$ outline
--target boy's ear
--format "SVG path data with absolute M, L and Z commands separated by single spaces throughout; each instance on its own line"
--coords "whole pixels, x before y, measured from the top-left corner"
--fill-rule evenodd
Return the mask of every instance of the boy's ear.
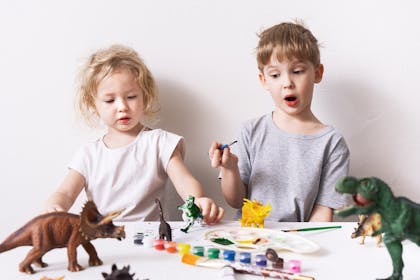
M 324 68 L 323 64 L 319 64 L 317 68 L 315 70 L 315 83 L 317 83 L 321 82 L 323 76 Z
M 260 82 L 265 90 L 268 90 L 266 86 L 266 81 L 265 77 L 263 73 L 259 72 L 258 76 L 260 81 Z

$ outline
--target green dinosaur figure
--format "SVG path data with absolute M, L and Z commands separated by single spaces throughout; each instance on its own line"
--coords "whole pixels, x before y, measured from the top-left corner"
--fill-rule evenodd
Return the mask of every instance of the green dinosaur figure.
M 203 218 L 200 208 L 194 203 L 195 197 L 190 195 L 184 204 L 180 206 L 178 206 L 178 209 L 183 211 L 182 217 L 185 222 L 187 222 L 187 225 L 183 228 L 180 230 L 186 233 L 189 229 L 194 223 L 197 219 L 201 224 L 201 222 Z
M 402 273 L 404 264 L 402 258 L 402 241 L 406 239 L 410 240 L 420 246 L 420 204 L 417 204 L 404 197 L 395 197 L 387 184 L 381 180 L 375 177 L 359 179 L 352 177 L 344 177 L 336 184 L 336 190 L 341 193 L 351 194 L 356 204 L 340 210 L 336 210 L 335 214 L 342 217 L 346 217 L 350 215 L 378 213 L 381 217 L 382 227 L 371 235 L 373 236 L 384 233 L 384 237 L 383 241 L 390 255 L 393 265 L 393 272 L 391 276 L 384 279 L 393 280 L 399 280 L 403 278 Z

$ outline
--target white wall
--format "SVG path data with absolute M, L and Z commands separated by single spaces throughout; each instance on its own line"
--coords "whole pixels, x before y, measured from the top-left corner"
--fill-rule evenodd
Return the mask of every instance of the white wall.
M 244 120 L 266 113 L 272 109 L 271 99 L 259 85 L 254 52 L 257 41 L 256 32 L 279 22 L 296 18 L 303 19 L 322 44 L 321 56 L 325 67 L 324 81 L 316 88 L 313 109 L 321 120 L 338 128 L 345 136 L 351 151 L 351 174 L 355 176 L 378 176 L 389 182 L 397 195 L 404 195 L 420 203 L 419 183 L 420 151 L 420 113 L 418 106 L 420 99 L 419 67 L 420 63 L 420 20 L 417 1 L 283 1 L 277 0 L 255 1 L 198 1 L 194 0 L 160 1 L 112 1 L 94 0 L 52 1 L 1 1 L 0 8 L 0 101 L 1 107 L 0 166 L 1 182 L 0 225 L 4 235 L 38 213 L 44 201 L 57 186 L 66 172 L 66 165 L 78 146 L 102 133 L 83 130 L 75 120 L 73 112 L 73 84 L 79 66 L 92 51 L 113 43 L 123 43 L 137 49 L 154 74 L 160 89 L 162 109 L 160 127 L 185 136 L 187 143 L 187 163 L 193 173 L 203 184 L 208 195 L 223 203 L 230 218 L 233 212 L 223 201 L 216 177 L 217 171 L 210 168 L 207 156 L 208 146 L 214 138 L 224 142 L 231 141 L 239 124 Z M 172 191 L 172 207 L 181 202 Z M 71 210 L 78 213 L 83 196 Z M 172 211 L 172 218 L 178 215 L 177 211 Z

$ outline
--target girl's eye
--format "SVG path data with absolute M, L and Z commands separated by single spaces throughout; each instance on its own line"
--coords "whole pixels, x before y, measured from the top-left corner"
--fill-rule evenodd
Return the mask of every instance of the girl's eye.
M 104 100 L 105 103 L 112 103 L 115 101 L 112 99 L 108 100 Z
M 133 96 L 128 96 L 128 99 L 136 99 L 138 97 L 135 95 Z

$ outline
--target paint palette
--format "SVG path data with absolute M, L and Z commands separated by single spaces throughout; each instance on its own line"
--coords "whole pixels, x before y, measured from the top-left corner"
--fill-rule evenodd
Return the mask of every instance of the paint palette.
M 205 235 L 205 239 L 209 241 L 213 246 L 228 250 L 232 250 L 244 252 L 258 252 L 266 250 L 268 247 L 277 250 L 287 250 L 299 253 L 311 253 L 320 249 L 319 245 L 301 236 L 291 233 L 289 233 L 262 228 L 235 227 L 233 228 L 227 228 L 208 231 Z

